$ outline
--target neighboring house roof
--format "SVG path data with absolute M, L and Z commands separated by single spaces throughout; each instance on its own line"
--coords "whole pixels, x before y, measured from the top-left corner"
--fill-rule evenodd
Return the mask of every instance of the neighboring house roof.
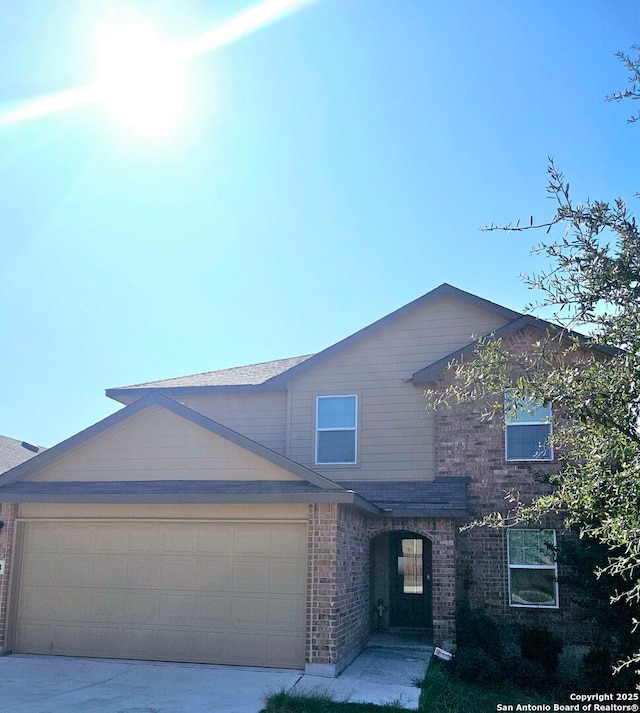
M 508 321 L 516 320 L 524 315 L 444 283 L 435 289 L 324 350 L 314 355 L 284 359 L 241 367 L 129 386 L 107 389 L 106 395 L 117 400 L 121 398 L 130 398 L 132 392 L 137 392 L 141 395 L 160 389 L 170 389 L 173 395 L 214 390 L 218 391 L 225 390 L 237 392 L 244 390 L 259 391 L 286 389 L 290 380 L 310 370 L 319 364 L 369 338 L 386 327 L 439 299 L 446 298 L 454 299 L 495 314 Z
M 0 436 L 0 474 L 32 458 L 39 453 L 45 450 L 43 447 L 33 445 L 29 443 L 4 436 Z

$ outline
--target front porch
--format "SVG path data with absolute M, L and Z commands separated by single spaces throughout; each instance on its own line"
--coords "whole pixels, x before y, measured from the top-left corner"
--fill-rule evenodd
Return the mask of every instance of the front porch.
M 348 504 L 311 505 L 309 536 L 309 553 L 307 655 L 306 672 L 313 675 L 336 676 L 366 647 L 377 640 L 413 642 L 423 646 L 439 645 L 455 640 L 455 521 L 451 518 L 375 517 Z
M 309 675 L 302 676 L 291 690 L 293 694 L 318 693 L 328 695 L 335 700 L 345 700 L 382 705 L 399 702 L 405 709 L 418 709 L 421 690 L 415 683 L 423 679 L 433 653 L 433 648 L 419 641 L 409 639 L 404 635 L 381 635 L 375 634 L 370 637 L 369 644 L 339 676 L 332 678 Z

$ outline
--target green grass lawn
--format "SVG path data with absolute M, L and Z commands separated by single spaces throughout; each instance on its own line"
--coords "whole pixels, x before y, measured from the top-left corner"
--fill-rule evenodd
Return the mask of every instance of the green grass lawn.
M 384 706 L 366 703 L 337 702 L 326 696 L 315 694 L 311 695 L 291 694 L 284 692 L 279 692 L 269 696 L 265 707 L 261 713 L 406 713 L 406 709 L 397 706 L 389 705 Z
M 423 713 L 466 713 L 470 711 L 477 713 L 496 713 L 498 703 L 510 705 L 553 703 L 558 701 L 539 694 L 528 694 L 517 688 L 508 684 L 502 684 L 498 686 L 476 685 L 462 682 L 448 675 L 446 671 L 446 665 L 433 658 L 422 687 L 419 710 Z
M 461 682 L 448 675 L 446 665 L 436 659 L 432 659 L 425 679 L 421 686 L 422 690 L 419 707 L 420 713 L 496 713 L 498 703 L 513 705 L 531 703 L 551 703 L 556 702 L 543 696 L 526 694 L 516 688 L 506 685 L 496 687 L 473 685 Z M 324 695 L 292 695 L 285 692 L 279 692 L 268 697 L 265 707 L 261 713 L 406 713 L 406 709 L 391 705 L 382 706 L 364 703 L 337 702 Z

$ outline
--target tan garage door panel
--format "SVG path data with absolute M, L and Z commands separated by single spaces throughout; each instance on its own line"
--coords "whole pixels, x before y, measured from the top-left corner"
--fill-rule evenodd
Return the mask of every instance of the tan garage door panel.
M 306 567 L 306 525 L 298 523 L 182 523 L 162 522 L 109 522 L 25 522 L 15 648 L 18 652 L 218 663 L 298 668 L 304 666 Z

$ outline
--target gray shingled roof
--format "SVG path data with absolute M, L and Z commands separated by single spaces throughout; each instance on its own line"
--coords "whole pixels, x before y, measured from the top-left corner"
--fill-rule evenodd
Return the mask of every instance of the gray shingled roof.
M 267 502 L 275 498 L 278 502 L 297 501 L 305 502 L 326 494 L 321 489 L 307 482 L 284 481 L 149 481 L 56 481 L 38 482 L 24 481 L 0 485 L 0 501 L 31 502 L 148 502 Z
M 192 494 L 196 495 L 217 494 L 233 494 L 252 493 L 256 494 L 279 493 L 318 493 L 323 491 L 318 487 L 305 481 L 252 481 L 204 480 L 145 480 L 139 481 L 27 481 L 12 483 L 5 486 L 0 485 L 0 492 L 20 493 L 33 495 L 55 493 L 70 495 L 85 493 L 110 495 L 129 494 Z
M 0 473 L 5 472 L 31 458 L 46 449 L 39 446 L 35 446 L 31 444 L 4 436 L 0 436 Z
M 117 400 L 128 391 L 140 391 L 166 388 L 175 389 L 193 389 L 214 387 L 225 388 L 234 391 L 260 389 L 284 389 L 287 385 L 287 381 L 313 368 L 318 364 L 370 337 L 394 322 L 440 298 L 449 298 L 464 302 L 498 315 L 508 322 L 520 318 L 521 314 L 461 290 L 445 283 L 419 298 L 316 354 L 209 372 L 183 377 L 107 389 L 106 395 Z
M 0 502 L 62 502 L 113 503 L 323 503 L 336 502 L 353 504 L 372 513 L 379 514 L 378 508 L 352 491 L 340 488 L 336 490 L 326 490 L 304 481 L 212 481 L 56 481 L 38 482 L 26 481 L 10 482 L 5 485 L 0 482 Z
M 470 478 L 462 476 L 440 476 L 431 481 L 403 481 L 399 482 L 383 481 L 379 482 L 371 481 L 338 481 L 342 487 L 352 490 L 384 511 L 390 516 L 443 517 L 464 517 L 467 513 L 467 490 Z
M 469 477 L 439 477 L 429 482 L 367 482 L 357 481 L 340 483 L 343 489 L 336 491 L 328 491 L 304 481 L 63 481 L 50 482 L 24 481 L 0 485 L 0 501 L 25 502 L 130 502 L 143 503 L 166 502 L 180 503 L 227 502 L 261 503 L 268 502 L 341 502 L 353 503 L 366 510 L 391 517 L 463 517 L 467 515 L 467 489 Z
M 116 388 L 120 389 L 171 388 L 212 386 L 230 386 L 259 385 L 310 358 L 312 355 L 301 356 L 218 370 L 162 380 L 149 382 Z

